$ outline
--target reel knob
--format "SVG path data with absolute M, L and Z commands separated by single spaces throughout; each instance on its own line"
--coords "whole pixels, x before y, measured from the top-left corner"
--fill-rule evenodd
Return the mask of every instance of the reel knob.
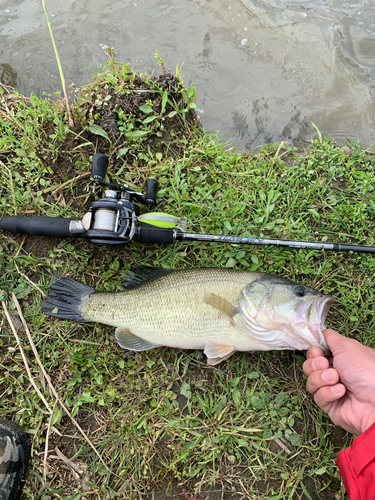
M 146 201 L 148 205 L 153 205 L 156 201 L 156 191 L 158 183 L 158 181 L 154 179 L 150 178 L 148 179 L 147 179 L 145 183 L 146 187 L 145 201 Z
M 99 183 L 104 181 L 108 166 L 108 157 L 104 154 L 100 153 L 96 153 L 93 157 L 92 164 L 92 176 L 95 182 Z

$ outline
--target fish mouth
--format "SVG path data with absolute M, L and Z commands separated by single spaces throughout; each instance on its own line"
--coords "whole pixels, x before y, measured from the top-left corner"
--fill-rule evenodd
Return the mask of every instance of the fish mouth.
M 330 350 L 325 340 L 324 336 L 322 332 L 326 329 L 325 323 L 326 317 L 334 299 L 331 296 L 323 295 L 320 296 L 313 302 L 311 308 L 315 305 L 317 317 L 319 318 L 319 324 L 313 324 L 309 325 L 309 329 L 312 334 L 318 342 L 319 346 L 324 352 L 326 355 L 330 354 Z
M 316 302 L 317 312 L 321 320 L 320 326 L 321 330 L 325 330 L 325 320 L 329 310 L 333 302 L 333 297 L 324 295 L 319 297 L 318 298 Z

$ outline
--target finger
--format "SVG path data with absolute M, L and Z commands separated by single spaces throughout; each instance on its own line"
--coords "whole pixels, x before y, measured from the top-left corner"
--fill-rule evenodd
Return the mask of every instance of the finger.
M 332 403 L 339 400 L 344 396 L 346 392 L 346 388 L 343 384 L 339 383 L 332 386 L 326 386 L 319 389 L 314 395 L 314 399 L 317 405 L 322 409 L 328 413 L 330 409 Z
M 323 356 L 319 356 L 306 360 L 303 365 L 303 370 L 306 376 L 309 377 L 314 371 L 319 370 L 325 370 L 329 368 L 329 362 L 327 358 Z
M 313 347 L 309 348 L 306 355 L 307 359 L 308 359 L 324 355 L 323 351 L 318 347 Z
M 311 394 L 315 394 L 320 388 L 327 386 L 331 386 L 337 384 L 339 378 L 339 374 L 334 368 L 330 368 L 325 370 L 317 370 L 312 372 L 308 378 L 306 385 L 307 389 Z
M 341 350 L 347 346 L 348 340 L 350 343 L 350 339 L 340 334 L 334 330 L 332 329 L 327 329 L 322 332 L 329 347 L 333 355 L 337 354 L 337 350 Z
M 361 343 L 354 339 L 343 336 L 338 333 L 334 330 L 330 329 L 323 330 L 323 334 L 325 339 L 331 350 L 333 357 L 340 353 L 345 352 L 351 352 L 354 350 L 361 349 L 364 347 Z

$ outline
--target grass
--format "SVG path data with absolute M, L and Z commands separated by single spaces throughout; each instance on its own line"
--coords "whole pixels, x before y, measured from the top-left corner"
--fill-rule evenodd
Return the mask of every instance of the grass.
M 124 271 L 137 264 L 177 268 L 215 266 L 275 273 L 312 286 L 336 297 L 326 324 L 374 348 L 374 291 L 375 259 L 369 254 L 340 253 L 286 248 L 196 243 L 159 246 L 132 244 L 122 248 L 95 247 L 83 240 L 62 240 L 1 233 L 0 238 L 0 294 L 21 337 L 34 379 L 50 404 L 49 411 L 32 388 L 6 318 L 0 319 L 0 416 L 17 421 L 31 435 L 32 459 L 23 499 L 77 499 L 147 498 L 301 500 L 341 498 L 341 483 L 335 460 L 338 451 L 350 443 L 352 437 L 335 427 L 317 407 L 306 390 L 302 366 L 305 354 L 298 352 L 238 353 L 214 368 L 206 366 L 202 352 L 162 348 L 138 354 L 120 349 L 110 328 L 99 324 L 85 325 L 51 319 L 40 312 L 41 292 L 48 293 L 50 280 L 57 273 L 68 275 L 105 291 L 120 288 Z M 40 215 L 80 218 L 92 201 L 100 196 L 86 175 L 69 184 L 64 183 L 90 171 L 92 154 L 104 151 L 110 158 L 110 178 L 141 191 L 148 176 L 159 179 L 157 210 L 188 218 L 190 232 L 260 236 L 288 239 L 375 245 L 374 156 L 355 142 L 342 148 L 320 135 L 307 150 L 298 150 L 285 143 L 267 145 L 254 152 L 228 151 L 215 137 L 204 134 L 194 112 L 195 88 L 186 89 L 180 79 L 168 74 L 161 59 L 162 75 L 139 75 L 115 61 L 112 49 L 107 49 L 110 56 L 109 66 L 85 87 L 73 90 L 76 97 L 71 106 L 75 127 L 70 129 L 63 101 L 48 96 L 27 98 L 5 87 L 0 88 L 1 123 L 0 146 L 0 215 Z M 61 400 L 77 420 L 106 464 L 106 468 L 58 404 L 51 419 L 55 398 L 42 377 L 12 300 L 12 293 L 17 297 L 43 364 Z M 47 470 L 43 460 L 48 437 Z
M 49 31 L 51 39 L 55 54 L 56 61 L 58 66 L 61 82 L 65 99 L 66 106 L 68 115 L 69 126 L 73 127 L 74 125 L 71 115 L 70 105 L 66 86 L 65 79 L 61 63 L 54 37 L 47 9 L 44 0 L 42 0 L 42 3 Z

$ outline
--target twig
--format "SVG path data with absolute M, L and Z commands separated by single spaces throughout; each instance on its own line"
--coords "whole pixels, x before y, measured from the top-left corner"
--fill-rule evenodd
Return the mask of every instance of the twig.
M 142 499 L 142 494 L 139 490 L 138 488 L 135 480 L 133 476 L 131 479 L 131 481 L 133 484 L 135 489 L 138 494 L 139 498 Z
M 55 398 L 59 403 L 64 411 L 68 416 L 74 424 L 85 440 L 93 450 L 100 460 L 105 467 L 108 472 L 114 474 L 107 466 L 101 456 L 76 420 L 72 416 L 70 412 L 60 398 L 55 389 L 48 374 L 47 373 L 41 361 L 38 353 L 25 320 L 23 315 L 18 301 L 16 297 L 13 292 L 12 297 L 15 304 L 29 341 L 31 347 L 40 369 L 42 372 Z
M 67 185 L 74 182 L 79 179 L 85 177 L 90 176 L 91 174 L 91 172 L 86 172 L 84 173 L 79 175 L 65 182 L 55 189 L 53 190 L 52 195 L 54 195 L 61 189 Z M 48 188 L 44 190 L 43 193 L 45 193 L 51 190 L 51 188 Z
M 11 89 L 13 88 L 4 84 L 0 83 L 0 87 L 4 89 L 8 94 L 8 95 L 12 95 L 11 94 L 10 90 L 7 89 Z
M 8 321 L 14 335 L 16 339 L 18 347 L 19 347 L 24 364 L 31 383 L 41 399 L 49 412 L 52 412 L 50 406 L 37 386 L 34 380 L 29 367 L 28 362 L 22 347 L 17 331 L 9 314 L 6 305 L 3 300 L 1 303 Z
M 17 258 L 19 254 L 26 239 L 26 234 L 24 234 L 22 240 L 18 249 L 16 253 L 14 258 Z
M 13 182 L 11 171 L 0 159 L 0 165 L 8 171 L 8 173 L 10 184 L 10 188 L 13 199 L 16 205 L 16 198 L 15 198 Z M 15 213 L 17 216 L 17 212 L 15 207 Z
M 30 279 L 22 272 L 19 269 L 14 259 L 14 263 L 18 273 L 23 277 L 34 287 L 38 290 L 43 297 L 44 299 L 46 296 L 46 294 Z
M 291 454 L 291 452 L 287 446 L 278 438 L 276 438 L 275 441 L 287 454 Z
M 76 475 L 76 479 L 79 479 L 81 475 L 84 471 L 82 471 L 80 467 L 76 465 L 73 461 L 68 459 L 59 449 L 56 445 L 55 450 L 55 451 L 59 459 L 63 461 L 74 473 Z
M 45 447 L 43 465 L 43 476 L 44 482 L 46 482 L 47 464 L 48 450 L 49 438 L 52 425 L 52 423 L 55 411 L 57 405 L 57 401 L 56 400 L 49 420 L 49 421 L 46 434 Z

